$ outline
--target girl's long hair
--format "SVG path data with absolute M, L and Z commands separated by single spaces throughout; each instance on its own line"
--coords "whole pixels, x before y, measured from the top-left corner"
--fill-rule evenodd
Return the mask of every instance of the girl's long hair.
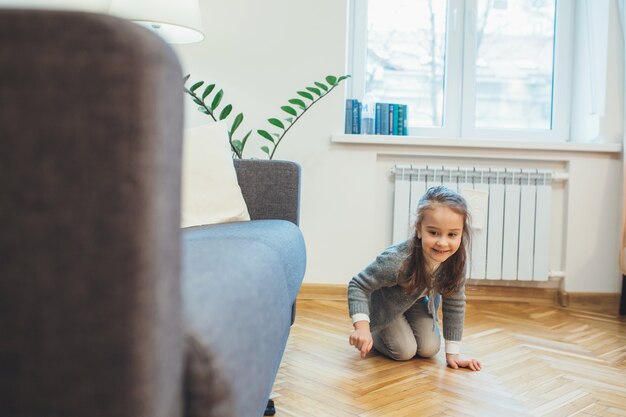
M 460 194 L 445 186 L 436 186 L 428 189 L 418 203 L 416 222 L 409 246 L 409 255 L 402 268 L 402 273 L 405 278 L 401 285 L 409 293 L 433 288 L 443 295 L 448 295 L 458 290 L 464 283 L 465 270 L 467 255 L 467 246 L 469 245 L 471 232 L 470 225 L 470 217 L 467 202 Z M 420 228 L 426 211 L 434 209 L 438 206 L 444 206 L 463 216 L 464 222 L 460 245 L 457 251 L 449 258 L 441 264 L 433 274 L 428 271 L 422 247 L 422 243 L 417 232 Z

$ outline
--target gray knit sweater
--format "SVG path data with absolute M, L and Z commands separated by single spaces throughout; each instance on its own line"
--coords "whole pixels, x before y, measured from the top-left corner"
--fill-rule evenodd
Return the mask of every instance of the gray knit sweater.
M 407 294 L 405 290 L 398 285 L 401 272 L 401 266 L 409 255 L 409 240 L 387 248 L 368 266 L 361 272 L 351 279 L 348 289 L 349 312 L 351 316 L 357 313 L 367 314 L 370 318 L 370 325 L 371 331 L 380 330 L 388 325 L 411 307 L 422 295 L 425 289 L 419 289 L 413 294 Z M 436 320 L 439 301 L 443 299 L 442 307 L 443 317 L 443 339 L 454 341 L 461 341 L 462 336 L 465 306 L 465 298 L 464 287 L 455 293 L 444 297 L 434 291 L 429 292 L 429 310 Z

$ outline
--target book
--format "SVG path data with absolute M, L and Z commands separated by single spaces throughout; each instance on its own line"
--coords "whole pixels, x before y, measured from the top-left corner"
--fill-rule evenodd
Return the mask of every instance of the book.
M 361 131 L 361 120 L 362 104 L 356 99 L 346 99 L 345 113 L 344 132 L 347 134 L 359 134 Z
M 399 106 L 398 104 L 398 116 L 396 122 L 397 129 L 398 131 L 398 135 L 405 135 L 403 127 L 404 119 L 404 110 L 405 105 L 400 104 Z
M 352 133 L 352 112 L 354 100 L 352 99 L 346 99 L 345 112 L 345 114 L 344 133 L 348 134 Z
M 389 135 L 389 108 L 390 104 L 388 103 L 381 103 L 381 130 L 380 134 L 385 135 Z
M 406 104 L 390 103 L 383 103 L 377 102 L 375 104 L 373 133 L 381 135 L 393 135 L 404 136 L 408 135 L 408 107 Z
M 360 134 L 361 132 L 361 119 L 362 105 L 358 100 L 354 100 L 353 106 L 352 119 L 352 134 Z
M 398 125 L 399 109 L 399 105 L 394 103 L 395 104 L 390 104 L 390 134 L 395 135 L 399 135 Z
M 408 106 L 405 104 L 398 104 L 398 116 L 396 122 L 397 126 L 398 134 L 404 136 L 408 135 L 408 117 L 407 112 Z
M 402 130 L 402 135 L 407 136 L 408 134 L 408 107 L 406 104 L 402 104 L 404 105 L 401 105 L 402 111 L 402 118 L 400 122 L 400 126 Z

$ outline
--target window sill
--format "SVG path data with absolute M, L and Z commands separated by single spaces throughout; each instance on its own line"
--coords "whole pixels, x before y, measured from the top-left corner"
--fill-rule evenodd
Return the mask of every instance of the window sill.
M 428 138 L 409 136 L 368 135 L 346 134 L 333 134 L 330 139 L 334 143 L 373 145 L 411 146 L 422 147 L 444 147 L 467 148 L 509 149 L 551 151 L 577 152 L 620 153 L 622 150 L 622 144 L 618 143 L 583 143 L 561 142 L 519 141 L 504 140 L 450 139 Z

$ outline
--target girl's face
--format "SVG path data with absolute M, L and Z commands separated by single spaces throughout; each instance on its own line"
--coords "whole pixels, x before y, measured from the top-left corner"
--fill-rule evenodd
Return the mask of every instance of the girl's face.
M 425 259 L 431 268 L 435 268 L 455 253 L 460 248 L 464 224 L 464 217 L 446 206 L 436 205 L 433 209 L 425 210 L 422 221 L 417 231 L 418 236 L 422 241 L 422 247 Z

